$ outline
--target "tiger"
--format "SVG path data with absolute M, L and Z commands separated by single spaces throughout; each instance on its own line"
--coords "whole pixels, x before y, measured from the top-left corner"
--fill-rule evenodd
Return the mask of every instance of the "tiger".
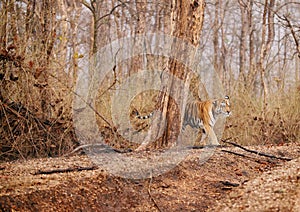
M 213 129 L 218 117 L 222 115 L 226 117 L 231 116 L 231 108 L 229 96 L 226 95 L 224 98 L 220 99 L 209 100 L 203 101 L 195 100 L 187 103 L 186 107 L 182 127 L 183 132 L 187 126 L 198 129 L 198 134 L 200 134 L 200 128 L 203 134 L 200 143 L 204 141 L 208 135 L 210 139 L 210 145 L 215 146 L 219 146 L 220 144 Z
M 218 117 L 223 116 L 227 117 L 231 115 L 231 110 L 230 99 L 227 95 L 223 98 L 219 99 L 204 100 L 206 101 L 198 100 L 188 101 L 185 108 L 183 121 L 181 129 L 184 131 L 188 125 L 189 126 L 198 130 L 197 135 L 198 133 L 197 141 L 201 137 L 200 144 L 208 137 L 210 138 L 210 146 L 219 146 L 220 144 L 215 133 L 213 129 Z M 153 117 L 154 112 L 147 114 L 149 115 L 141 116 L 136 109 L 135 112 L 136 118 L 141 119 L 148 119 Z

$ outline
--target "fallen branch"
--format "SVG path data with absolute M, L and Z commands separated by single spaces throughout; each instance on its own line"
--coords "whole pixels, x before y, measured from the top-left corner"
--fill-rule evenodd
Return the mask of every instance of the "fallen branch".
M 108 146 L 108 145 L 103 144 L 99 144 L 95 143 L 97 144 L 87 144 L 81 145 L 77 147 L 69 153 L 65 153 L 67 154 L 63 155 L 63 157 L 69 156 L 80 150 L 85 148 L 94 147 L 103 148 L 104 152 L 105 150 L 108 151 L 113 151 L 119 153 L 127 153 L 132 151 L 131 149 L 123 150 L 114 149 Z
M 76 172 L 87 170 L 95 170 L 99 168 L 96 166 L 92 166 L 90 167 L 78 167 L 62 169 L 47 170 L 43 171 L 39 170 L 32 175 L 36 175 L 47 174 L 62 173 L 73 172 L 78 171 Z
M 188 146 L 187 149 L 202 149 L 206 146 Z
M 219 149 L 227 146 L 223 145 L 199 145 L 197 146 L 189 146 L 185 148 L 190 149 L 200 149 L 213 148 L 218 148 Z
M 290 161 L 293 159 L 291 158 L 281 157 L 265 153 L 260 152 L 253 150 L 248 149 L 238 144 L 228 141 L 227 142 L 228 138 L 227 140 L 223 140 L 224 143 L 227 143 L 239 148 L 244 150 L 245 151 L 255 154 L 259 155 L 260 156 L 268 157 L 269 158 L 283 160 Z
M 261 164 L 265 164 L 267 162 L 260 159 L 256 159 L 252 157 L 239 153 L 227 150 L 222 149 L 221 151 L 231 154 L 243 157 L 244 158 L 246 158 L 253 161 Z M 267 163 L 275 163 L 271 161 L 270 162 L 270 158 L 269 160 L 268 158 Z
M 220 181 L 224 186 L 237 187 L 240 185 L 240 184 L 227 181 Z
M 243 157 L 248 158 L 250 157 L 243 154 L 234 152 L 227 150 L 222 149 L 221 151 L 232 154 Z

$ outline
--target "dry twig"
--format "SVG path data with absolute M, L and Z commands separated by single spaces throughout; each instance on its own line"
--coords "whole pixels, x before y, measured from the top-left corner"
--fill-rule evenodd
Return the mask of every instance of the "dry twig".
M 268 163 L 275 163 L 273 162 L 272 161 L 268 159 L 267 161 L 259 159 L 254 158 L 243 154 L 227 150 L 223 149 L 221 151 L 231 154 L 236 155 L 241 157 L 246 158 L 249 160 L 253 161 L 257 163 L 264 164 L 267 162 Z
M 90 170 L 94 170 L 99 168 L 96 166 L 91 166 L 89 167 L 78 167 L 62 169 L 45 170 L 44 171 L 40 170 L 39 170 L 32 175 L 35 175 L 46 174 L 63 173 L 79 171 Z
M 243 150 L 257 155 L 266 157 L 274 159 L 284 160 L 289 161 L 293 159 L 291 158 L 281 157 L 265 153 L 260 152 L 253 150 L 248 149 L 244 147 L 233 142 L 227 141 L 230 139 L 223 140 L 224 143 L 227 143 L 239 148 Z
M 103 150 L 109 151 L 113 151 L 119 153 L 127 153 L 133 151 L 130 149 L 123 150 L 115 149 L 107 145 L 103 144 L 96 143 L 94 144 L 87 144 L 81 145 L 77 147 L 73 150 L 71 152 L 67 153 L 64 155 L 62 156 L 66 157 L 71 155 L 78 151 L 83 149 L 85 148 L 94 147 L 92 148 L 98 147 L 103 148 Z

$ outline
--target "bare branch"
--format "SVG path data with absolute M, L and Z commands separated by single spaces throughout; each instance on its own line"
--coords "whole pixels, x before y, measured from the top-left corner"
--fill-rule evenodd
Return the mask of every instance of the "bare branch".
M 60 173 L 77 172 L 87 170 L 95 170 L 99 168 L 96 166 L 91 166 L 89 167 L 77 167 L 61 169 L 45 170 L 43 170 L 45 171 L 39 170 L 32 175 L 50 174 Z
M 292 160 L 292 158 L 280 157 L 265 153 L 260 152 L 253 150 L 248 149 L 242 146 L 235 143 L 229 141 L 223 140 L 224 143 L 227 143 L 239 148 L 251 153 L 256 154 L 260 156 L 262 156 L 274 159 L 284 160 L 288 161 Z
M 298 56 L 300 59 L 300 49 L 299 42 L 297 38 L 296 34 L 292 25 L 289 19 L 284 15 L 283 16 L 284 20 L 287 22 L 287 25 L 289 29 L 290 29 L 295 43 L 297 48 Z
M 75 148 L 75 149 L 68 153 L 62 156 L 65 157 L 69 156 L 80 150 L 85 148 L 94 147 L 94 148 L 97 147 L 103 148 L 103 150 L 108 151 L 113 151 L 119 153 L 125 153 L 132 152 L 132 150 L 130 149 L 125 150 L 121 150 L 115 149 L 107 145 L 99 143 L 95 143 L 91 144 L 87 144 L 81 145 Z
M 82 0 L 82 4 L 86 7 L 93 13 L 95 8 L 92 6 L 92 2 L 90 5 L 86 0 Z
M 123 6 L 127 3 L 125 2 L 126 3 L 121 3 L 113 7 L 110 12 L 106 14 L 99 18 L 100 19 L 95 20 L 97 24 L 100 20 L 101 20 L 113 14 L 113 13 L 118 7 Z

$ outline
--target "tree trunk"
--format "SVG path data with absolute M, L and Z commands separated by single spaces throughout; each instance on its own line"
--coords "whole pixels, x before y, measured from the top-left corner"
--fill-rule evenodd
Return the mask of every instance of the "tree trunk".
M 195 0 L 191 3 L 187 1 L 181 0 L 180 1 L 172 2 L 171 8 L 173 8 L 172 15 L 171 15 L 174 27 L 172 29 L 171 34 L 182 39 L 187 40 L 191 44 L 195 46 L 199 45 L 200 37 L 200 33 L 202 29 L 203 23 L 205 3 L 203 0 Z M 180 118 L 178 121 L 178 114 L 176 113 L 175 106 L 169 99 L 171 98 L 165 97 L 163 102 L 164 106 L 163 108 L 167 110 L 167 125 L 163 140 L 160 146 L 167 146 L 171 145 L 175 142 L 178 135 L 178 131 L 180 130 Z M 185 76 L 186 72 L 185 67 L 181 66 L 175 60 L 171 60 L 169 65 L 169 69 L 172 74 L 176 76 L 184 74 Z M 176 90 L 176 85 L 170 82 L 170 93 L 175 92 L 181 92 Z M 199 86 L 196 87 L 199 88 Z
M 55 40 L 56 28 L 55 29 L 56 21 L 56 17 L 55 2 L 47 0 L 43 0 L 41 4 L 41 17 L 40 22 L 41 20 L 41 52 L 43 56 L 40 60 L 41 67 L 36 71 L 35 76 L 38 82 L 38 85 L 40 89 L 41 104 L 42 114 L 43 118 L 48 120 L 52 116 L 51 113 L 50 101 L 51 97 L 50 92 L 48 88 L 48 82 L 50 63 L 50 59 L 54 45 Z
M 246 84 L 246 48 L 247 42 L 246 37 L 248 25 L 247 8 L 247 4 L 243 1 L 239 0 L 239 4 L 241 12 L 241 19 L 242 23 L 240 39 L 239 59 L 239 78 L 246 88 L 245 82 Z
M 269 92 L 268 88 L 265 63 L 266 57 L 270 52 L 271 46 L 273 42 L 274 36 L 274 14 L 273 10 L 275 2 L 275 0 L 265 0 L 263 15 L 262 22 L 262 38 L 260 54 L 259 63 L 258 68 L 259 66 L 261 80 L 262 96 L 263 96 L 262 103 L 262 118 L 265 122 L 268 109 L 268 98 Z M 264 136 L 268 136 L 266 134 L 266 130 L 265 125 L 262 129 Z
M 173 36 L 179 38 L 195 47 L 199 44 L 204 15 L 204 9 L 205 5 L 204 0 L 199 0 L 187 1 L 183 0 L 175 1 L 155 1 L 151 3 L 144 1 L 134 1 L 121 3 L 118 1 L 107 1 L 96 4 L 94 8 L 101 9 L 95 13 L 98 14 L 97 24 L 97 32 L 101 31 L 101 39 L 99 35 L 96 46 L 100 47 L 114 40 L 124 37 L 133 37 L 145 34 L 149 35 L 150 33 L 165 34 L 169 36 Z M 174 59 L 155 55 L 157 56 L 146 54 L 145 55 L 133 57 L 127 62 L 122 64 L 117 64 L 116 77 L 122 81 L 125 75 L 129 77 L 140 70 L 152 70 L 157 68 L 162 69 L 169 74 L 184 80 L 186 76 L 187 68 Z M 180 118 L 177 113 L 176 105 L 170 96 L 166 95 L 166 93 L 173 93 L 180 92 L 178 85 L 172 81 L 167 83 L 169 88 L 161 88 L 166 91 L 164 95 L 162 91 L 156 99 L 158 109 L 162 110 L 162 114 L 166 114 L 167 124 L 164 135 L 156 143 L 157 147 L 166 146 L 174 142 L 180 128 Z M 190 52 L 180 52 L 180 57 L 191 58 Z M 83 3 L 89 8 L 92 6 L 83 1 Z M 115 80 L 112 80 L 111 88 L 113 88 Z M 200 96 L 196 91 L 194 96 Z M 173 45 L 171 48 L 175 48 Z M 174 49 L 176 52 L 178 49 Z
M 249 42 L 249 72 L 247 82 L 247 86 L 248 84 L 251 89 L 255 86 L 253 86 L 256 75 L 255 59 L 254 40 L 254 33 L 253 18 L 253 0 L 249 0 L 247 4 L 248 4 L 248 12 L 249 30 L 248 38 Z
M 267 99 L 269 91 L 268 92 L 268 87 L 266 79 L 266 72 L 265 61 L 266 57 L 270 52 L 271 46 L 273 42 L 274 36 L 274 14 L 273 10 L 275 2 L 275 0 L 265 0 L 263 16 L 262 24 L 263 22 L 262 29 L 262 38 L 260 55 L 259 66 L 260 71 L 261 75 L 261 84 L 263 92 L 263 110 L 266 111 L 267 107 Z M 267 36 L 267 41 L 266 39 Z
M 217 0 L 215 4 L 215 8 L 213 28 L 213 47 L 214 51 L 213 58 L 213 62 L 214 68 L 216 71 L 219 70 L 219 52 L 220 54 L 219 45 L 219 11 L 219 7 L 220 3 L 219 0 Z

